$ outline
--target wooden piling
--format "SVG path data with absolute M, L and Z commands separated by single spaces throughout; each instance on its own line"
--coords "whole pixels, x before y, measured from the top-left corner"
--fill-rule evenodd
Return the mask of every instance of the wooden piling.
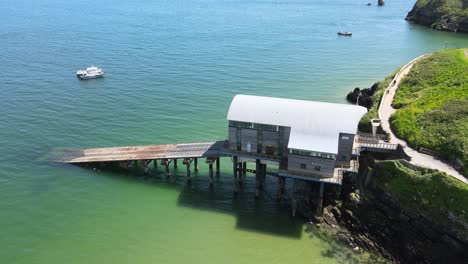
M 237 185 L 238 169 L 238 158 L 237 156 L 233 156 L 233 188 L 233 192 L 236 193 L 237 193 Z
M 194 170 L 197 171 L 198 171 L 199 167 L 198 169 L 198 158 L 194 158 Z
M 164 159 L 164 163 L 166 172 L 166 177 L 169 177 L 170 175 L 169 165 L 170 163 L 168 159 Z
M 190 161 L 186 162 L 186 179 L 187 183 L 190 183 L 191 181 L 191 174 Z
M 256 159 L 256 173 L 255 177 L 256 185 L 255 197 L 258 198 L 260 193 L 260 181 L 261 167 L 262 167 L 259 159 Z
M 324 183 L 320 181 L 319 190 L 317 202 L 316 212 L 316 216 L 322 216 L 323 210 L 322 211 L 323 201 Z
M 153 161 L 154 165 L 154 168 L 157 169 L 158 168 L 158 164 L 157 160 L 155 160 Z
M 340 185 L 334 185 L 336 186 L 335 189 L 336 187 L 335 192 L 335 199 L 340 200 L 341 200 L 341 192 L 342 186 Z
M 266 179 L 267 165 L 268 164 L 262 164 L 262 168 L 261 173 L 262 171 L 261 183 L 260 188 L 263 189 L 265 184 Z
M 144 175 L 148 175 L 149 171 L 149 162 L 151 161 L 147 160 L 143 160 Z
M 239 186 L 242 185 L 243 179 L 243 165 L 244 163 L 242 162 L 238 164 L 238 180 Z
M 296 179 L 294 179 L 293 182 L 293 188 L 291 194 L 291 213 L 293 217 L 295 216 L 297 207 L 296 192 Z
M 175 159 L 174 160 L 174 166 L 173 164 L 174 168 L 175 170 L 178 166 L 177 161 L 179 160 Z
M 281 201 L 282 198 L 284 193 L 285 184 L 286 178 L 279 176 L 278 177 L 277 195 L 277 200 L 280 201 Z
M 219 176 L 220 174 L 220 159 L 218 156 L 216 159 L 216 176 Z
M 247 162 L 243 162 L 242 167 L 242 172 L 245 177 L 247 170 Z
M 213 184 L 213 164 L 211 163 L 209 163 L 209 174 L 210 186 L 214 185 Z

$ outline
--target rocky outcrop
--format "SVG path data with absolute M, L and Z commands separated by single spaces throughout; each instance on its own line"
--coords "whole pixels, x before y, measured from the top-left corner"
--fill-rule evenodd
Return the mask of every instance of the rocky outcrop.
M 360 196 L 358 190 L 347 194 L 341 203 L 328 206 L 324 209 L 323 222 L 319 225 L 321 229 L 327 230 L 334 237 L 348 245 L 355 251 L 364 250 L 376 253 L 394 262 L 407 263 L 465 263 L 468 258 L 468 229 L 466 224 L 455 218 L 443 224 L 428 216 L 423 212 L 402 207 L 399 201 L 391 194 L 371 183 L 365 189 L 365 195 Z
M 372 105 L 373 103 L 372 99 L 372 95 L 374 94 L 378 87 L 378 83 L 375 83 L 371 86 L 373 87 L 361 89 L 357 86 L 353 91 L 349 92 L 346 98 L 348 102 L 355 104 L 357 103 L 357 104 L 365 107 L 369 109 Z
M 406 20 L 430 27 L 434 29 L 455 32 L 463 32 L 468 33 L 468 2 L 465 0 L 446 1 L 448 0 L 418 0 L 411 11 L 406 15 Z

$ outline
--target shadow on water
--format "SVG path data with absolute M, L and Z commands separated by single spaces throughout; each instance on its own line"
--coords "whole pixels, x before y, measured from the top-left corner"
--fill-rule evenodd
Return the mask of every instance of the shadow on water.
M 171 177 L 164 176 L 163 168 L 151 169 L 149 175 L 144 176 L 143 171 L 140 166 L 135 166 L 127 170 L 117 166 L 108 166 L 101 168 L 89 166 L 80 166 L 81 169 L 103 171 L 105 176 L 121 180 L 142 182 L 146 184 L 160 187 L 169 188 L 180 192 L 177 201 L 177 206 L 190 208 L 200 210 L 233 215 L 237 218 L 236 229 L 297 239 L 301 238 L 304 221 L 298 217 L 294 218 L 290 216 L 288 209 L 287 202 L 278 202 L 272 194 L 276 189 L 276 185 L 274 179 L 267 179 L 265 188 L 260 198 L 255 199 L 255 177 L 250 175 L 243 176 L 243 184 L 239 186 L 239 190 L 237 194 L 232 192 L 233 184 L 231 175 L 223 174 L 214 177 L 214 186 L 210 188 L 209 183 L 208 172 L 201 168 L 199 172 L 194 173 L 190 183 L 186 183 L 185 167 L 181 166 L 174 172 L 171 168 Z

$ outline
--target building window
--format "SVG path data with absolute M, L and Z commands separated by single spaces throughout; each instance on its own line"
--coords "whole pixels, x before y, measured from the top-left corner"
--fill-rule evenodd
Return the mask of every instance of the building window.
M 302 169 L 306 169 L 306 164 L 302 163 L 300 165 L 301 170 Z
M 278 126 L 269 125 L 261 124 L 254 123 L 253 126 L 253 128 L 260 130 L 269 131 L 278 132 Z
M 230 127 L 245 128 L 254 128 L 254 124 L 252 123 L 245 122 L 233 121 L 229 121 L 229 125 Z
M 349 140 L 349 137 L 347 136 L 342 136 L 342 139 L 345 140 Z
M 289 149 L 289 153 L 292 154 L 304 156 L 315 157 L 326 159 L 336 159 L 336 155 L 335 154 L 316 152 L 309 151 L 294 149 Z
M 347 155 L 343 155 L 341 156 L 342 160 L 347 160 Z
M 319 171 L 321 170 L 321 166 L 316 166 L 315 165 L 314 170 Z

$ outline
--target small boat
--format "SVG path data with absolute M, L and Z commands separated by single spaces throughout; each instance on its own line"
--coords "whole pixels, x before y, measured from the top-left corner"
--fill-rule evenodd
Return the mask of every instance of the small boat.
M 78 70 L 76 74 L 77 74 L 77 76 L 80 80 L 91 79 L 97 78 L 104 77 L 104 71 L 94 66 L 92 66 L 87 68 L 85 69 L 87 70 Z
M 352 36 L 352 32 L 346 31 L 340 31 L 336 33 L 339 35 L 344 36 Z

